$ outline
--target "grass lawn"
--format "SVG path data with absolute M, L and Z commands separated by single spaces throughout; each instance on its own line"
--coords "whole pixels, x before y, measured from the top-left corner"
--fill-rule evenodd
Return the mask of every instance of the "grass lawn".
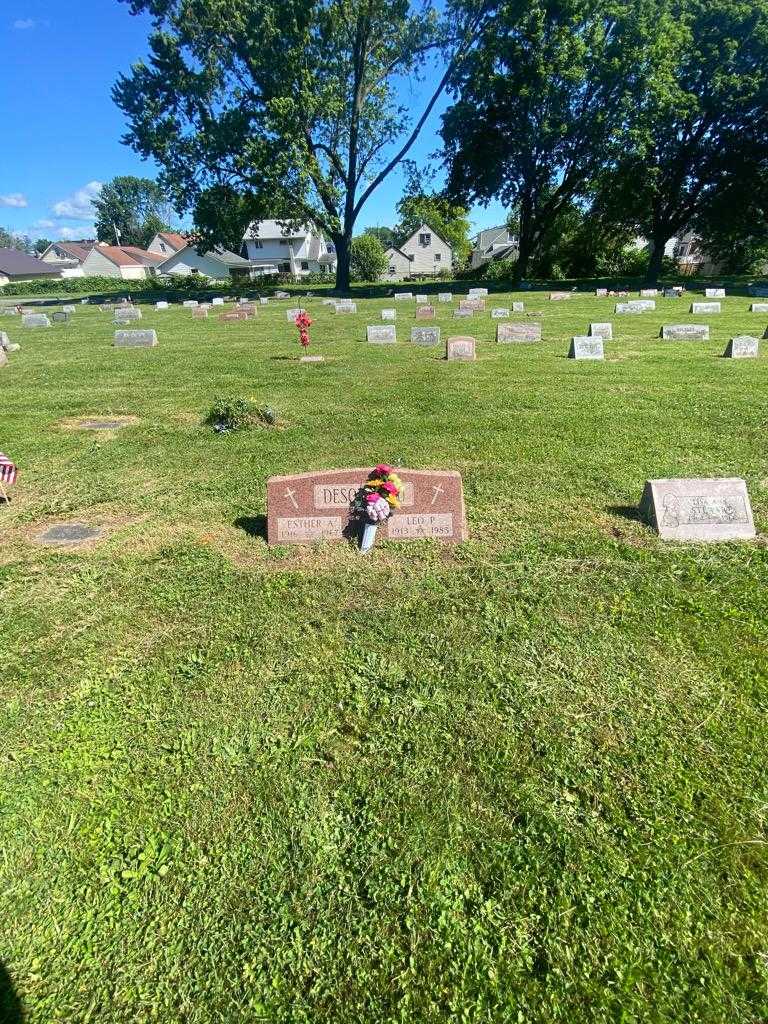
M 68 326 L 24 331 L 15 317 L 0 322 L 22 349 L 0 373 L 0 446 L 22 469 L 12 505 L 0 509 L 0 702 L 0 956 L 29 1022 L 279 1022 L 283 1024 L 582 1024 L 648 1022 L 755 1024 L 768 1018 L 767 547 L 764 542 L 703 546 L 664 544 L 633 516 L 646 477 L 725 475 L 746 477 L 759 532 L 768 530 L 767 351 L 757 360 L 718 359 L 732 334 L 763 334 L 768 316 L 749 313 L 745 296 L 726 298 L 721 315 L 690 316 L 689 299 L 658 300 L 656 313 L 614 317 L 613 300 L 581 295 L 559 303 L 525 292 L 526 310 L 542 310 L 544 342 L 496 346 L 490 312 L 457 322 L 438 305 L 442 333 L 477 337 L 477 363 L 446 363 L 437 351 L 408 344 L 414 306 L 398 303 L 398 346 L 366 345 L 365 328 L 391 300 L 360 300 L 358 316 L 340 316 L 311 300 L 313 347 L 327 362 L 300 366 L 296 329 L 277 302 L 242 324 L 192 320 L 189 310 L 145 311 L 140 327 L 156 327 L 161 345 L 155 350 L 115 350 L 110 314 L 83 306 Z M 431 542 L 381 545 L 367 559 L 346 545 L 269 549 L 252 524 L 265 510 L 265 480 L 270 475 L 381 462 L 459 470 L 463 474 L 471 541 L 453 550 Z M 284 426 L 219 436 L 201 424 L 216 395 L 251 398 L 279 409 Z M 107 528 L 104 542 L 68 552 L 40 547 L 33 539 L 48 524 L 74 520 Z M 604 364 L 566 360 L 569 337 L 604 319 L 615 323 Z M 661 342 L 661 323 L 711 323 L 711 342 Z M 135 416 L 133 426 L 107 434 L 69 429 L 74 417 Z M 8 988 L 4 1019 L 15 1020 Z

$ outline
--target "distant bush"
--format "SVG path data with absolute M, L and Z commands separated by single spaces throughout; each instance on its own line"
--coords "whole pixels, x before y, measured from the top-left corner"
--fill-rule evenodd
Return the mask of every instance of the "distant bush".
M 247 429 L 257 426 L 277 426 L 280 421 L 277 411 L 268 406 L 261 406 L 247 399 L 237 398 L 217 397 L 204 422 L 220 432 L 229 432 Z
M 495 260 L 490 261 L 484 268 L 484 279 L 491 281 L 511 280 L 517 261 L 510 258 Z

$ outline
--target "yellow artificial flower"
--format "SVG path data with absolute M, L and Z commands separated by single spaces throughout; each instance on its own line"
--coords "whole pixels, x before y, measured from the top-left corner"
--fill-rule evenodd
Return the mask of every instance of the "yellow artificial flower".
M 393 495 L 387 495 L 386 498 L 387 501 L 392 508 L 400 508 L 400 503 L 397 498 Z

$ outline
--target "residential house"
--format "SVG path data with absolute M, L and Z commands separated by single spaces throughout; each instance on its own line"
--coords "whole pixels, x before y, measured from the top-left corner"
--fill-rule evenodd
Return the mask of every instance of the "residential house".
M 262 273 L 276 273 L 289 274 L 299 277 L 315 274 L 335 274 L 337 260 L 334 246 L 325 240 L 321 232 L 309 225 L 304 225 L 295 230 L 283 226 L 281 222 L 273 219 L 253 223 L 243 239 L 243 253 L 257 271 L 261 269 Z
M 0 248 L 0 286 L 18 282 L 28 282 L 43 279 L 57 280 L 61 278 L 61 270 L 55 266 L 13 248 Z
M 110 246 L 100 242 L 90 250 L 82 264 L 82 271 L 85 276 L 98 276 L 120 278 L 126 280 L 136 280 L 155 275 L 163 261 L 162 257 L 136 247 L 126 247 Z
M 380 276 L 380 280 L 396 282 L 405 280 L 410 276 L 411 268 L 411 258 L 400 249 L 395 247 L 391 247 L 386 250 L 385 254 L 387 261 L 387 268 L 384 273 Z
M 452 269 L 453 255 L 451 246 L 443 239 L 428 225 L 424 223 L 408 238 L 399 247 L 400 251 L 410 259 L 410 276 L 414 277 L 425 276 L 434 276 L 444 271 L 450 272 Z
M 216 280 L 227 280 L 233 278 L 250 278 L 256 269 L 253 262 L 225 249 L 218 247 L 201 255 L 194 245 L 185 245 L 184 248 L 165 259 L 160 266 L 158 272 L 164 275 L 177 275 L 182 276 L 195 275 Z
M 41 259 L 45 262 L 53 264 L 59 268 L 62 278 L 84 277 L 82 265 L 90 250 L 97 244 L 95 240 L 87 239 L 53 242 L 48 247 L 41 255 Z
M 516 259 L 518 254 L 518 237 L 505 225 L 504 225 L 482 230 L 473 240 L 473 245 L 471 257 L 471 269 L 479 269 L 493 260 L 511 258 Z
M 162 256 L 165 260 L 184 249 L 188 244 L 188 239 L 179 233 L 162 231 L 157 233 L 147 248 L 147 251 Z

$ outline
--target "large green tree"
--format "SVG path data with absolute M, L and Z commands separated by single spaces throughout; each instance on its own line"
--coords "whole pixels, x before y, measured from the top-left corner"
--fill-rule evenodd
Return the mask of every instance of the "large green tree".
M 366 232 L 352 240 L 351 249 L 351 270 L 354 280 L 376 282 L 388 266 L 384 247 L 378 238 Z
M 169 230 L 172 212 L 166 194 L 161 186 L 154 180 L 129 176 L 119 176 L 104 185 L 99 196 L 92 201 L 96 212 L 96 232 L 98 240 L 109 243 L 145 248 L 159 230 Z
M 665 245 L 675 235 L 707 217 L 709 210 L 720 223 L 743 224 L 742 211 L 752 195 L 763 188 L 768 158 L 768 0 L 657 0 L 652 62 L 642 89 L 638 91 L 631 128 L 615 170 L 604 178 L 604 203 L 609 219 L 627 221 L 650 242 L 647 281 L 654 284 L 659 277 Z
M 373 192 L 406 156 L 480 26 L 488 0 L 467 0 L 453 19 L 443 19 L 429 0 L 204 0 L 124 0 L 135 14 L 150 13 L 154 22 L 148 63 L 140 63 L 118 81 L 113 94 L 130 122 L 126 140 L 142 155 L 154 157 L 163 169 L 162 180 L 172 192 L 177 209 L 193 209 L 201 244 L 233 243 L 234 224 L 241 236 L 252 219 L 271 217 L 290 223 L 312 222 L 334 241 L 338 259 L 337 285 L 344 289 L 349 283 L 350 245 L 358 215 Z M 400 96 L 400 82 L 418 79 L 426 69 L 431 75 L 423 106 L 415 112 Z M 206 196 L 213 189 L 215 203 Z
M 645 71 L 647 59 L 643 40 L 649 30 L 651 0 L 499 0 L 479 33 L 474 47 L 452 74 L 451 85 L 455 101 L 443 117 L 442 133 L 448 170 L 447 194 L 462 204 L 500 199 L 519 214 L 519 254 L 515 277 L 521 279 L 558 218 L 575 199 L 588 195 L 599 170 L 609 164 L 620 144 L 634 92 Z

